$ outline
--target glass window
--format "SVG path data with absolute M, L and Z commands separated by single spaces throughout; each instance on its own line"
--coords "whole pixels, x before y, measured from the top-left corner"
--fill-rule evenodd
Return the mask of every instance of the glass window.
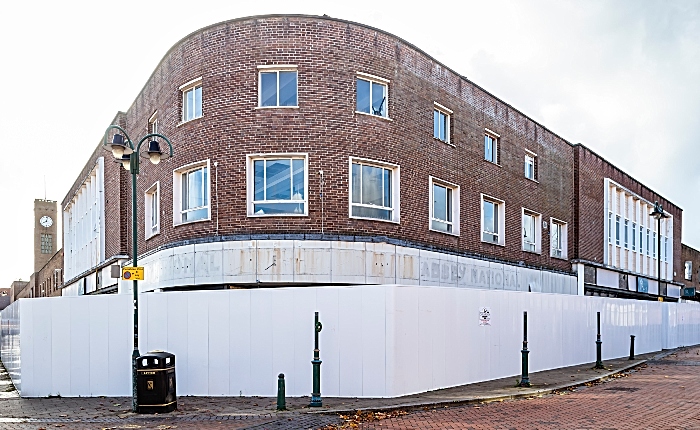
M 370 218 L 374 218 L 382 220 L 392 220 L 394 215 L 394 211 L 392 199 L 392 169 L 372 165 L 353 162 L 351 176 L 351 190 L 352 202 L 351 215 L 357 217 Z
M 616 216 L 616 245 L 620 246 L 620 234 L 621 236 L 620 227 L 620 216 Z
M 657 234 L 655 231 L 653 234 L 653 243 L 652 258 L 656 258 L 657 252 L 657 246 L 658 248 L 657 239 Z
M 640 225 L 639 228 L 639 253 L 642 254 L 643 254 L 643 231 L 644 229 L 642 225 Z
M 449 121 L 450 115 L 447 114 L 435 108 L 434 113 L 434 137 L 444 142 L 449 142 Z
M 664 262 L 668 262 L 668 238 L 666 237 L 664 237 L 664 250 L 663 248 L 664 256 Z
M 559 222 L 553 221 L 551 223 L 551 252 L 553 257 L 562 258 L 566 258 L 565 226 L 566 225 Z
M 631 244 L 632 251 L 635 251 L 636 249 L 636 223 L 632 223 Z
M 537 216 L 526 212 L 523 215 L 522 224 L 523 222 L 523 250 L 533 252 L 537 252 L 536 241 L 536 222 Z
M 207 166 L 196 169 L 181 174 L 181 185 L 182 195 L 181 206 L 182 222 L 194 221 L 208 218 L 209 214 L 208 177 Z
M 499 203 L 487 200 L 483 200 L 482 209 L 483 214 L 482 225 L 483 225 L 482 240 L 486 242 L 499 243 L 499 236 L 500 232 L 499 223 L 500 223 L 499 216 Z
M 687 280 L 692 281 L 692 271 L 693 273 L 692 266 L 692 261 L 687 261 L 685 262 L 684 273 L 684 279 Z
M 646 230 L 647 234 L 646 241 L 646 255 L 649 256 L 650 254 L 650 230 L 648 227 Z
M 306 214 L 305 157 L 293 158 L 270 158 L 253 160 L 253 172 L 254 176 L 253 193 L 253 214 L 258 215 L 277 215 Z
M 202 116 L 202 85 L 200 84 L 183 91 L 183 122 L 198 118 Z
M 612 212 L 609 212 L 608 221 L 608 241 L 611 245 L 612 243 L 613 230 L 612 219 L 613 215 Z
M 387 94 L 387 84 L 376 82 L 365 79 L 357 78 L 356 82 L 357 86 L 357 99 L 356 110 L 360 112 L 385 117 L 387 117 L 387 102 L 386 98 Z
M 431 229 L 448 233 L 456 233 L 454 225 L 455 218 L 454 209 L 455 204 L 454 199 L 454 194 L 456 190 L 449 186 L 436 183 L 432 183 L 432 193 L 433 199 L 432 204 Z
M 536 158 L 531 155 L 525 155 L 525 177 L 532 180 L 535 180 L 535 159 Z
M 485 160 L 498 164 L 497 153 L 497 144 L 498 146 L 497 138 L 489 134 L 485 134 L 484 141 L 484 150 Z
M 154 234 L 159 231 L 159 193 L 157 188 L 152 192 L 147 194 L 149 202 L 148 203 L 150 207 L 150 219 L 149 221 L 151 233 Z
M 629 247 L 629 220 L 625 219 L 624 222 L 624 247 L 628 249 Z
M 52 235 L 50 234 L 46 234 L 42 233 L 40 237 L 41 242 L 40 246 L 40 250 L 42 254 L 51 254 L 53 246 L 52 245 Z
M 289 106 L 297 106 L 297 71 L 267 71 L 260 73 L 260 97 L 259 106 L 264 107 Z

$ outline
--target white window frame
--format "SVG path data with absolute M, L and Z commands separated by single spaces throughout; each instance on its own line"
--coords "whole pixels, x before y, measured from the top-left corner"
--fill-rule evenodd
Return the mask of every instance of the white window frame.
M 349 213 L 349 218 L 356 219 L 369 220 L 383 222 L 400 223 L 400 165 L 375 160 L 357 157 L 349 157 L 349 169 L 348 173 L 349 183 L 348 193 Z M 368 165 L 376 167 L 388 169 L 392 171 L 392 208 L 392 215 L 391 219 L 387 220 L 376 218 L 355 216 L 351 214 L 353 206 L 376 208 L 387 208 L 371 205 L 352 203 L 352 186 L 353 182 L 352 177 L 352 167 L 353 163 Z
M 357 114 L 364 115 L 391 120 L 389 116 L 389 88 L 390 80 L 372 74 L 361 72 L 355 72 L 355 113 Z M 357 80 L 360 79 L 370 82 L 370 113 L 362 112 L 357 110 Z M 384 108 L 385 115 L 377 115 L 372 113 L 372 83 L 383 85 L 385 88 L 385 110 Z
M 568 259 L 568 223 L 554 218 L 550 218 L 550 257 L 566 260 Z M 557 225 L 561 228 L 560 235 L 561 245 L 561 249 L 557 249 L 552 242 L 553 236 L 551 233 L 552 227 Z M 559 250 L 562 255 L 557 255 Z
M 260 153 L 258 154 L 248 154 L 246 166 L 247 172 L 247 217 L 299 217 L 308 216 L 309 196 L 309 176 L 308 153 Z M 259 202 L 276 203 L 304 203 L 304 211 L 300 213 L 272 214 L 258 214 L 254 213 L 254 207 L 255 203 L 259 203 L 254 200 L 255 194 L 254 188 L 255 182 L 254 161 L 259 160 L 274 160 L 277 159 L 304 159 L 304 183 L 305 191 L 303 200 L 265 200 Z
M 624 247 L 625 249 L 629 249 L 629 219 L 624 218 Z
M 258 65 L 258 98 L 257 109 L 275 109 L 284 108 L 298 109 L 299 101 L 299 82 L 298 65 Z M 296 105 L 292 106 L 279 106 L 279 72 L 281 71 L 291 72 L 292 71 L 297 73 L 296 85 L 297 83 L 296 92 Z M 271 73 L 275 72 L 277 77 L 277 104 L 274 106 L 262 106 L 262 84 L 261 73 Z
M 456 236 L 460 236 L 460 189 L 459 185 L 430 176 L 429 177 L 429 230 L 445 234 Z M 452 221 L 448 222 L 447 221 L 434 218 L 434 201 L 433 194 L 434 184 L 451 190 L 452 198 Z M 447 232 L 435 229 L 432 227 L 433 221 L 437 221 L 443 223 L 452 225 L 452 232 Z
M 534 242 L 526 242 L 524 234 L 521 234 L 521 243 L 523 251 L 532 253 L 541 254 L 541 241 L 542 215 L 538 213 L 523 207 L 521 213 L 521 231 L 525 229 L 525 217 L 528 216 L 533 218 L 534 228 L 534 236 L 535 234 Z M 534 250 L 530 248 L 530 245 L 534 246 Z
M 146 240 L 160 233 L 160 226 L 162 219 L 161 206 L 160 202 L 161 198 L 160 189 L 160 182 L 158 181 L 144 192 L 144 235 Z M 154 226 L 152 223 L 153 205 L 154 195 L 155 197 L 155 203 L 158 223 Z
M 481 213 L 480 216 L 481 220 L 480 225 L 481 225 L 480 238 L 481 242 L 501 246 L 505 246 L 505 201 L 496 198 L 482 193 L 480 201 L 480 209 Z M 495 233 L 485 231 L 484 220 L 484 204 L 485 200 L 498 205 L 498 232 L 494 234 L 498 235 L 498 241 L 496 242 L 484 240 L 484 233 L 493 234 Z
M 524 162 L 524 177 L 532 181 L 536 182 L 538 181 L 537 174 L 537 154 L 531 151 L 526 149 L 526 152 Z M 528 171 L 527 169 L 528 165 L 528 161 L 530 161 L 532 176 L 528 176 Z
M 621 219 L 620 215 L 616 215 L 615 224 L 615 243 L 617 247 L 621 246 L 621 236 L 622 232 L 621 231 L 622 227 L 621 223 Z
M 688 261 L 690 260 L 684 262 L 684 279 L 690 281 L 692 281 L 692 276 L 693 272 L 692 265 L 692 261 Z
M 453 111 L 442 105 L 437 102 L 434 102 L 434 107 L 433 112 L 434 116 L 436 111 L 445 116 L 445 140 L 441 139 L 437 136 L 435 136 L 435 130 L 433 130 L 433 135 L 434 139 L 438 140 L 445 143 L 453 146 L 451 139 L 451 118 Z
M 500 161 L 498 155 L 498 147 L 500 144 L 500 135 L 489 129 L 485 127 L 484 132 L 484 138 L 491 137 L 493 141 L 492 150 L 492 156 L 493 160 L 486 159 L 486 155 L 484 155 L 484 160 L 492 163 L 498 165 Z M 485 146 L 483 148 L 484 150 L 484 154 L 486 154 L 485 150 Z M 486 145 L 484 140 L 483 144 Z
M 151 116 L 148 121 L 148 134 L 152 134 L 150 133 L 157 134 L 158 132 L 158 111 L 155 111 Z
M 181 124 L 187 123 L 187 122 L 195 120 L 203 116 L 203 92 L 202 77 L 199 77 L 188 82 L 180 86 L 179 89 L 181 93 L 182 100 L 181 117 Z M 198 87 L 202 87 L 202 114 L 199 116 L 193 116 L 193 118 L 187 119 L 185 118 L 186 106 L 186 96 L 188 91 L 193 90 L 193 91 Z M 193 112 L 196 112 L 196 110 L 193 105 Z M 196 99 L 195 104 L 196 106 Z
M 211 221 L 211 176 L 210 159 L 204 160 L 188 164 L 177 169 L 173 170 L 173 226 L 184 225 L 200 222 Z M 208 204 L 199 208 L 193 208 L 188 210 L 190 211 L 207 208 L 207 217 L 202 219 L 187 221 L 182 221 L 182 174 L 202 168 L 207 167 L 207 180 L 205 185 L 208 198 Z

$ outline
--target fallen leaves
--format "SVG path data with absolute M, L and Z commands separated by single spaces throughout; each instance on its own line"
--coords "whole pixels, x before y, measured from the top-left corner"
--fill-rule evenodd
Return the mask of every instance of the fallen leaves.
M 409 413 L 402 410 L 398 410 L 386 412 L 381 412 L 363 411 L 359 410 L 351 415 L 340 415 L 340 418 L 346 421 L 342 424 L 338 425 L 332 424 L 319 429 L 322 430 L 353 429 L 358 428 L 361 423 L 378 421 L 391 418 L 407 415 Z

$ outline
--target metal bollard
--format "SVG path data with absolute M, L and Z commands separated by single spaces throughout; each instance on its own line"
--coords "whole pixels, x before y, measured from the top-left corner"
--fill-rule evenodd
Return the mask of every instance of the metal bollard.
M 629 360 L 634 360 L 634 347 L 635 335 L 630 335 L 630 351 Z
M 318 317 L 318 312 L 315 312 L 315 323 L 314 327 L 315 333 L 315 340 L 314 359 L 312 360 L 313 372 L 312 396 L 311 398 L 310 407 L 322 407 L 322 402 L 320 390 L 320 368 L 322 361 L 320 360 L 319 341 L 318 335 L 322 329 L 322 325 Z
M 277 402 L 277 410 L 280 411 L 286 410 L 285 389 L 285 377 L 283 373 L 280 373 L 278 376 Z
M 597 312 L 597 329 L 596 352 L 596 360 L 595 369 L 605 369 L 602 361 L 602 343 L 601 339 L 600 318 L 600 312 Z
M 522 358 L 522 366 L 521 379 L 518 386 L 523 387 L 529 387 L 531 386 L 529 378 L 528 365 L 528 357 L 529 351 L 527 347 L 527 311 L 524 311 L 524 326 L 523 345 L 523 349 L 521 350 Z

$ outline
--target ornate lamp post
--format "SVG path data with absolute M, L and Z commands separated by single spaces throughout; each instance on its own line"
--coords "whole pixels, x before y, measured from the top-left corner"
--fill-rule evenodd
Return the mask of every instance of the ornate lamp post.
M 173 157 L 173 148 L 169 138 L 157 133 L 150 133 L 143 137 L 135 146 L 124 129 L 116 125 L 111 125 L 105 131 L 103 145 L 112 152 L 113 157 L 122 162 L 123 167 L 131 173 L 132 181 L 132 224 L 133 242 L 132 265 L 137 267 L 138 255 L 137 244 L 138 240 L 137 227 L 137 202 L 136 181 L 139 171 L 141 146 L 144 142 L 149 141 L 148 150 L 144 152 L 144 157 L 148 158 L 152 164 L 158 164 L 164 155 L 156 138 L 160 138 L 167 142 L 169 147 L 169 157 Z M 133 279 L 133 312 L 134 328 L 132 362 L 132 412 L 138 412 L 137 391 L 137 378 L 136 361 L 140 354 L 138 348 L 138 281 Z M 118 130 L 113 136 L 112 142 L 108 143 L 108 138 L 111 130 Z
M 660 271 L 661 267 L 661 232 L 660 227 L 661 219 L 667 218 L 670 216 L 665 213 L 661 204 L 657 201 L 655 201 L 653 211 L 649 214 L 657 220 L 657 273 L 658 291 L 658 295 L 661 296 L 662 295 L 661 286 L 661 275 Z

